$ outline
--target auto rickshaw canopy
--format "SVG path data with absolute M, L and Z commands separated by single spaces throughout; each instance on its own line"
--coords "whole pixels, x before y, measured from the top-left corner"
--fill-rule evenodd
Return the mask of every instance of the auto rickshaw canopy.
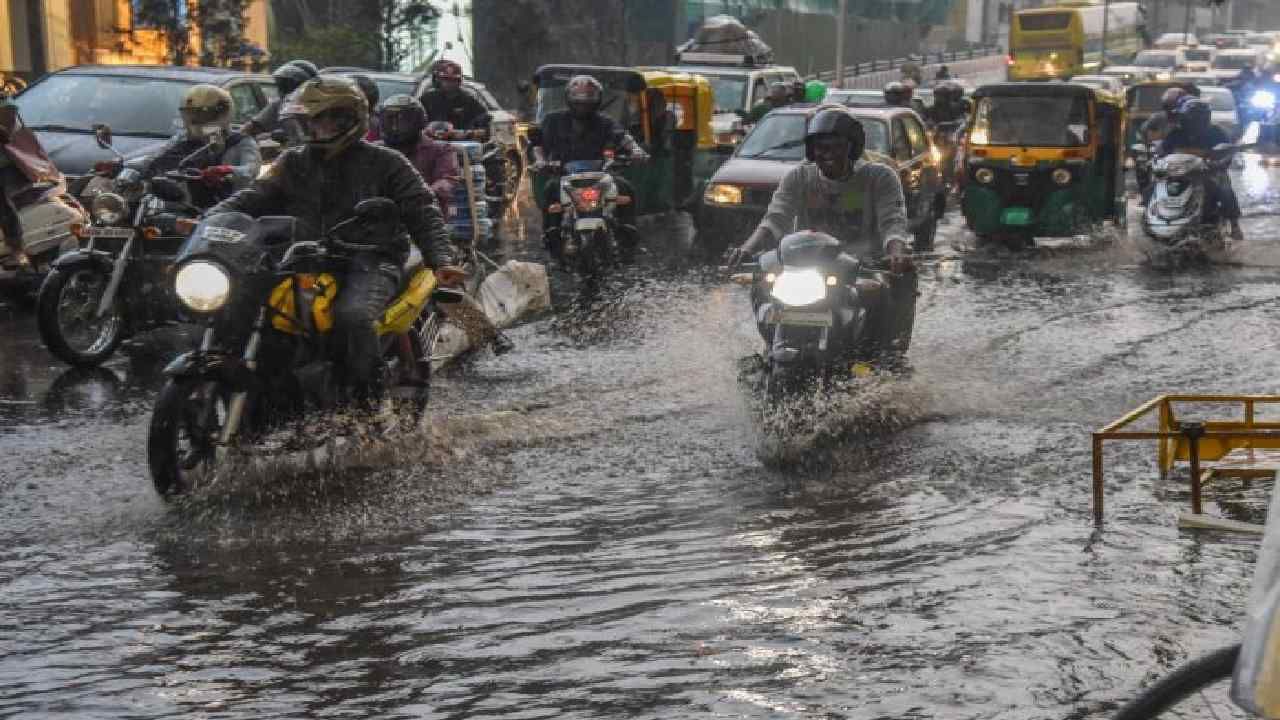
M 632 99 L 642 95 L 647 86 L 644 75 L 633 68 L 567 64 L 539 66 L 532 79 L 533 86 L 537 89 L 535 113 L 535 122 L 540 123 L 548 113 L 566 109 L 563 89 L 574 76 L 588 75 L 600 82 L 604 89 L 600 112 L 612 117 L 626 128 L 638 120 L 632 116 L 639 101 Z

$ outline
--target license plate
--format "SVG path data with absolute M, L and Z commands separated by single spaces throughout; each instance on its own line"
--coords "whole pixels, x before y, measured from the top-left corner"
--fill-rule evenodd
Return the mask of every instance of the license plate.
M 1004 210 L 1002 218 L 1002 223 L 1006 225 L 1022 226 L 1029 225 L 1031 221 L 1031 212 L 1029 208 L 1016 207 L 1012 207 Z
M 826 327 L 831 327 L 833 323 L 831 313 L 827 311 L 802 311 L 785 309 L 781 310 L 774 309 L 771 323 L 787 326 Z
M 108 227 L 91 227 L 85 229 L 85 234 L 89 237 L 118 238 L 128 239 L 133 237 L 135 232 L 132 228 Z

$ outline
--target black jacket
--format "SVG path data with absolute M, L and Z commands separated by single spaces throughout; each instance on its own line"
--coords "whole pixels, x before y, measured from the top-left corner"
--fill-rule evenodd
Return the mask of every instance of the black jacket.
M 210 209 L 208 215 L 220 212 L 242 212 L 255 217 L 267 215 L 288 215 L 297 218 L 300 237 L 318 238 L 320 234 L 353 214 L 354 207 L 359 201 L 375 197 L 384 197 L 397 201 L 401 223 L 420 250 L 427 265 L 434 268 L 453 263 L 453 252 L 439 206 L 434 195 L 407 159 L 393 149 L 358 140 L 333 159 L 325 158 L 322 151 L 309 147 L 293 148 L 278 157 L 264 176 L 255 180 L 252 185 Z M 399 232 L 391 238 L 361 240 L 366 243 L 381 242 L 387 259 L 403 263 L 409 250 L 403 234 Z
M 422 95 L 420 100 L 426 112 L 429 122 L 446 121 L 452 124 L 454 128 L 461 130 L 487 129 L 491 119 L 485 106 L 471 93 L 463 89 L 451 96 L 441 90 L 429 90 Z
M 548 160 L 564 162 L 601 160 L 605 149 L 613 149 L 619 152 L 631 152 L 636 144 L 615 119 L 598 112 L 581 125 L 576 125 L 570 111 L 559 111 L 548 114 L 531 134 L 531 145 L 542 147 Z

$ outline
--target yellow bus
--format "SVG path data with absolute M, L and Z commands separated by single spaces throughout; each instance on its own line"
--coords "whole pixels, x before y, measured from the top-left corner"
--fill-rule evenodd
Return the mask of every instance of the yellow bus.
M 1010 81 L 1068 79 L 1075 75 L 1097 72 L 1105 63 L 1102 56 L 1104 5 L 1081 2 L 1070 2 L 1053 6 L 1015 12 L 1010 31 L 1007 76 Z M 1110 8 L 1107 29 L 1106 55 L 1108 60 L 1124 62 L 1143 47 L 1138 30 L 1142 22 L 1138 2 L 1112 2 Z

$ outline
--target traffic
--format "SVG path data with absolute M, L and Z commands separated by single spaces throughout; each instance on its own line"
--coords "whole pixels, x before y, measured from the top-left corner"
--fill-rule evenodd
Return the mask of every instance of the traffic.
M 0 96 L 0 440 L 9 467 L 0 473 L 0 581 L 8 592 L 0 713 L 114 717 L 469 716 L 1214 717 L 1270 716 L 1275 549 L 1269 483 L 1205 487 L 1212 511 L 1267 535 L 1255 545 L 1171 528 L 1168 508 L 1186 497 L 1179 461 L 1192 461 L 1200 506 L 1198 425 L 1159 420 L 1159 482 L 1140 451 L 1112 455 L 1126 479 L 1108 484 L 1108 524 L 1089 515 L 1083 436 L 1155 393 L 1265 392 L 1274 387 L 1265 338 L 1280 330 L 1274 236 L 1280 225 L 1280 31 L 1149 37 L 1138 3 L 1048 6 L 1011 14 L 1007 53 L 982 72 L 911 62 L 882 87 L 835 87 L 776 60 L 765 38 L 728 15 L 707 20 L 664 66 L 544 62 L 519 83 L 519 111 L 446 59 L 419 75 L 289 59 L 268 73 L 193 67 L 72 65 Z M 1247 418 L 1249 451 L 1272 447 L 1250 404 Z M 1256 563 L 1254 616 L 1242 612 Z

